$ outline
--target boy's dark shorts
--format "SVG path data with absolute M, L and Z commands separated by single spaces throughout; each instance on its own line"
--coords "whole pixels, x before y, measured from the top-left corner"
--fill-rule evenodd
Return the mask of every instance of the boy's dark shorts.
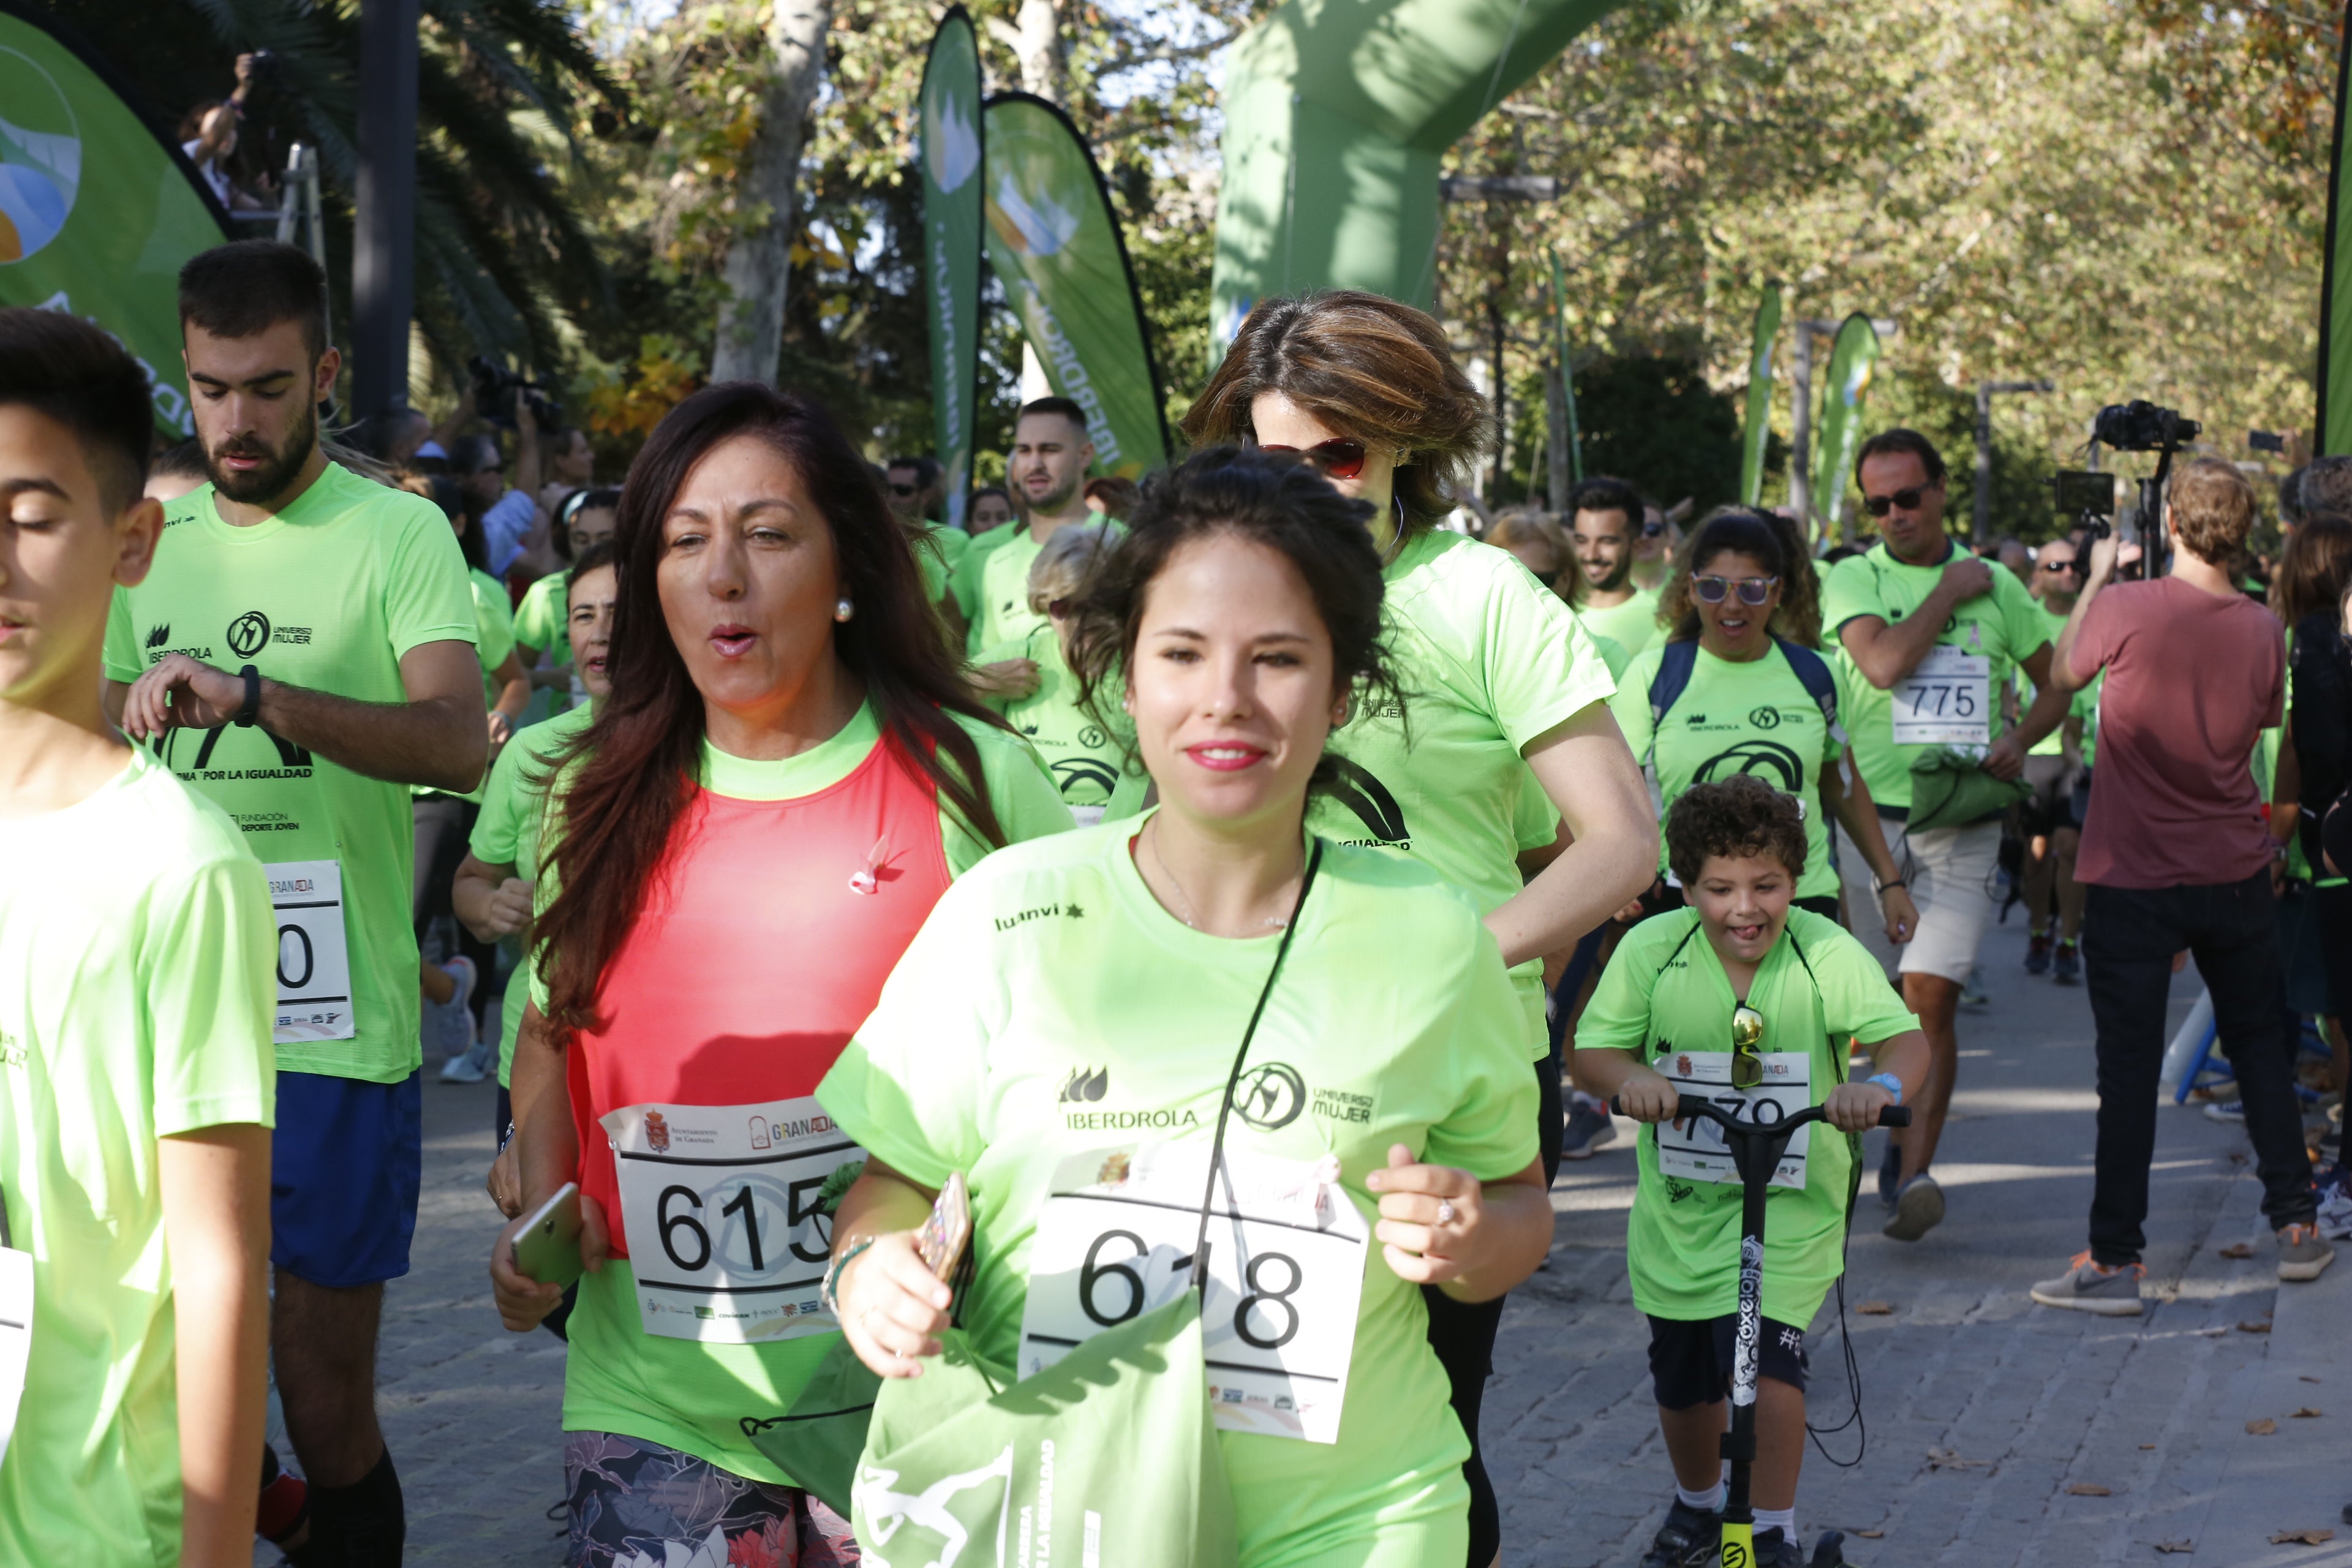
M 1649 1356 L 1656 1403 L 1664 1409 L 1680 1411 L 1712 1404 L 1729 1397 L 1737 1313 L 1696 1321 L 1649 1317 L 1651 1338 Z M 1805 1390 L 1809 1365 L 1802 1330 L 1764 1316 L 1758 1358 L 1758 1374 Z

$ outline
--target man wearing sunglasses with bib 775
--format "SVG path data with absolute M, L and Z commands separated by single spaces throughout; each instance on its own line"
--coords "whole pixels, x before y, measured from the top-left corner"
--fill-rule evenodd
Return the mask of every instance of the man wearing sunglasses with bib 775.
M 1904 997 L 1922 1023 L 1932 1061 L 1908 1130 L 1892 1135 L 1877 1184 L 1892 1237 L 1915 1241 L 1943 1218 L 1944 1196 L 1928 1173 L 1957 1076 L 1956 1009 L 1989 914 L 2003 816 L 2031 746 L 2063 722 L 2068 702 L 2049 682 L 2050 635 L 2047 620 L 2017 576 L 1974 558 L 1945 533 L 1946 466 L 1931 442 L 1915 431 L 1894 428 L 1863 444 L 1855 470 L 1865 512 L 1877 522 L 1882 541 L 1864 553 L 1837 563 L 1823 581 L 1823 620 L 1857 673 L 1847 726 L 1857 763 L 1885 825 L 1890 848 L 1919 912 L 1919 924 L 1899 963 Z M 2021 668 L 2038 693 L 2013 730 L 2004 730 L 2000 697 Z M 1858 853 L 1840 856 L 1851 879 L 1864 864 Z

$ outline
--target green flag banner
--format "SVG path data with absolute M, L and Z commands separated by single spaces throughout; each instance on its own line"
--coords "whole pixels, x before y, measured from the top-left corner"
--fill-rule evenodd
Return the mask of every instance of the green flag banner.
M 175 275 L 188 258 L 224 242 L 226 219 L 175 145 L 165 142 L 131 107 L 100 58 L 0 0 L 0 306 L 28 306 L 68 312 L 94 321 L 122 343 L 150 375 L 157 425 L 174 440 L 194 433 L 180 350 Z
M 948 525 L 963 528 L 973 451 L 981 288 L 982 161 L 981 121 L 982 89 L 976 34 L 967 11 L 956 5 L 942 18 L 929 48 L 919 99 L 919 139 L 922 178 L 926 291 L 938 459 L 942 467 Z
M 1881 347 L 1869 318 L 1857 312 L 1849 316 L 1840 327 L 1832 353 L 1821 427 L 1822 437 L 1813 468 L 1813 513 L 1824 533 L 1842 520 L 1849 487 L 1847 478 L 1864 434 L 1861 409 Z
M 1768 283 L 1756 317 L 1750 354 L 1740 488 L 1742 503 L 1751 508 L 1761 504 L 1764 468 L 1769 443 L 1773 356 L 1783 309 L 1780 286 Z
M 1168 446 L 1156 370 L 1123 239 L 1094 159 L 1074 124 L 1054 105 L 1031 94 L 1009 92 L 990 99 L 985 109 L 985 205 L 987 254 L 1055 392 L 1083 407 L 1101 472 L 1134 479 L 1166 465 Z
M 2352 136 L 2352 120 L 2347 119 L 2347 92 L 2352 87 L 2352 26 L 2347 26 L 2339 62 L 2335 133 L 2332 154 L 2317 357 L 2317 403 L 2314 456 L 2352 455 L 2352 283 L 2343 276 L 2352 258 L 2352 200 L 2347 200 L 2344 184 L 2352 172 L 2352 157 L 2347 157 L 2347 136 Z
M 1565 270 L 1557 249 L 1550 254 L 1555 352 L 1559 367 L 1567 432 L 1571 481 L 1581 484 L 1584 475 L 1572 370 L 1565 328 Z

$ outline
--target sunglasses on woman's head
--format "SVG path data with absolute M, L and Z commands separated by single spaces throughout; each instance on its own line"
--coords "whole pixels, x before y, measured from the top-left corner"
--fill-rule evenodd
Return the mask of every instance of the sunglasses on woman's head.
M 1864 496 L 1863 503 L 1864 510 L 1873 517 L 1885 517 L 1892 509 L 1898 508 L 1906 511 L 1916 510 L 1931 486 L 1901 489 L 1889 496 Z
M 1363 442 L 1349 438 L 1332 438 L 1303 449 L 1291 446 L 1260 442 L 1262 450 L 1302 455 L 1328 478 L 1338 479 L 1353 479 L 1360 475 L 1367 458 L 1367 447 Z
M 1719 576 L 1700 576 L 1692 579 L 1692 591 L 1700 601 L 1711 605 L 1723 603 L 1727 592 L 1736 588 L 1739 601 L 1748 606 L 1759 606 L 1765 604 L 1780 580 L 1777 576 L 1733 580 Z

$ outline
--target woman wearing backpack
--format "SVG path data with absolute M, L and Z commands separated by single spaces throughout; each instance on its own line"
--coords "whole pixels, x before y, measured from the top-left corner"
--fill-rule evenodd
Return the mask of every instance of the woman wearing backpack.
M 1796 542 L 1774 520 L 1752 511 L 1726 508 L 1702 523 L 1661 598 L 1661 618 L 1673 624 L 1669 637 L 1633 658 L 1612 702 L 1620 728 L 1652 775 L 1663 814 L 1689 786 L 1745 773 L 1761 777 L 1801 802 L 1809 847 L 1794 904 L 1835 920 L 1841 884 L 1829 848 L 1828 816 L 1833 813 L 1865 857 L 1882 893 L 1888 941 L 1907 942 L 1918 918 L 1879 828 L 1878 816 L 1860 774 L 1844 765 L 1846 738 L 1836 721 L 1836 684 L 1826 659 L 1805 644 L 1818 637 L 1819 611 L 1813 575 Z M 1683 902 L 1678 886 L 1662 889 L 1667 907 Z

